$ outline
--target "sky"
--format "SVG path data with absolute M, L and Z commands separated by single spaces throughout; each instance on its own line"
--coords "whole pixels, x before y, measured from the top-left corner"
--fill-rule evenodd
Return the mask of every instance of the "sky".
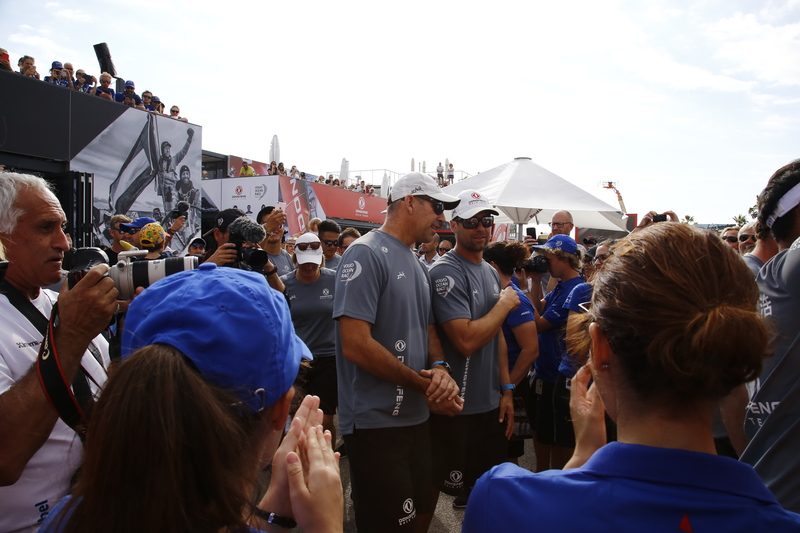
M 8 49 L 14 65 L 23 54 L 34 56 L 40 74 L 56 59 L 96 75 L 100 72 L 92 45 L 107 42 L 119 76 L 135 81 L 138 93 L 149 90 L 201 127 L 203 149 L 267 162 L 272 135 L 279 136 L 282 162 L 313 174 L 337 171 L 345 157 L 351 170 L 384 169 L 404 173 L 424 160 L 429 174 L 447 158 L 457 169 L 473 175 L 523 156 L 617 207 L 616 195 L 599 185 L 606 180 L 616 182 L 629 212 L 674 211 L 680 216 L 691 215 L 697 223 L 729 223 L 736 214 L 745 214 L 774 171 L 800 155 L 800 0 L 770 1 L 710 0 L 667 0 L 545 2 L 538 0 L 492 2 L 417 0 L 398 2 L 254 2 L 162 1 L 144 5 L 116 0 L 68 2 L 0 0 L 0 46 Z

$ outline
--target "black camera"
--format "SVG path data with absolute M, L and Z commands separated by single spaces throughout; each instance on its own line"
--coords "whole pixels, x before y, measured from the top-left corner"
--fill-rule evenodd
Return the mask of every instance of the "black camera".
M 188 213 L 190 206 L 186 201 L 179 201 L 174 209 L 169 213 L 169 217 L 174 220 L 182 216 L 187 218 L 189 213 Z
M 668 220 L 668 216 L 665 214 L 658 214 L 654 216 L 653 215 L 652 219 L 654 223 L 661 222 L 665 222 Z
M 130 257 L 143 256 L 147 254 L 146 250 L 122 251 L 118 256 L 118 263 L 111 266 L 107 276 L 111 278 L 119 293 L 119 298 L 125 300 L 132 299 L 137 287 L 148 287 L 165 276 L 179 272 L 196 269 L 198 264 L 198 256 L 175 257 L 149 261 L 131 261 Z M 106 255 L 101 249 L 93 247 L 75 249 L 72 259 L 72 267 L 68 275 L 68 281 L 70 289 L 92 268 L 101 263 L 109 263 Z
M 526 272 L 537 273 L 548 273 L 548 262 L 546 257 L 542 255 L 533 255 L 523 264 L 523 268 Z
M 262 249 L 250 247 L 244 247 L 243 244 L 248 241 L 243 237 L 236 233 L 231 233 L 228 242 L 235 244 L 237 252 L 237 260 L 247 263 L 253 270 L 258 271 L 262 270 L 269 260 L 268 253 Z

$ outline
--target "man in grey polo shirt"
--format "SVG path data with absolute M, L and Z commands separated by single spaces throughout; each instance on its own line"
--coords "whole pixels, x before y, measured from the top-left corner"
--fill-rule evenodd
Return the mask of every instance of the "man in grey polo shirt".
M 800 160 L 796 160 L 775 172 L 764 190 L 759 196 L 759 222 L 770 228 L 780 251 L 759 270 L 756 278 L 761 294 L 759 304 L 761 315 L 772 323 L 776 333 L 771 340 L 772 357 L 766 358 L 758 381 L 759 386 L 747 408 L 744 429 L 750 441 L 739 460 L 751 465 L 785 509 L 800 513 L 800 456 L 797 452 L 800 439 L 800 208 Z
M 442 350 L 433 324 L 429 273 L 409 249 L 416 242 L 429 242 L 443 219 L 443 212 L 456 206 L 460 200 L 442 192 L 431 178 L 419 173 L 410 173 L 397 180 L 389 195 L 386 221 L 382 227 L 363 236 L 348 247 L 338 268 L 333 317 L 338 320 L 335 339 L 339 397 L 339 430 L 344 438 L 349 458 L 357 529 L 362 533 L 426 530 L 433 513 L 430 449 L 429 411 L 455 416 L 461 409 L 462 401 L 458 395 L 458 387 L 442 364 Z
M 483 251 L 489 243 L 495 215 L 500 215 L 478 191 L 469 189 L 458 194 L 462 202 L 453 210 L 450 224 L 456 238 L 455 249 L 440 258 L 430 269 L 435 292 L 432 303 L 435 318 L 443 333 L 442 342 L 446 360 L 452 368 L 452 376 L 460 387 L 465 403 L 462 411 L 455 419 L 431 415 L 432 446 L 434 467 L 434 484 L 440 491 L 456 496 L 453 507 L 464 508 L 473 485 L 481 475 L 492 467 L 505 461 L 507 454 L 507 439 L 513 428 L 513 385 L 509 379 L 506 345 L 500 328 L 508 313 L 519 306 L 519 296 L 512 287 L 501 290 L 497 271 L 483 260 Z

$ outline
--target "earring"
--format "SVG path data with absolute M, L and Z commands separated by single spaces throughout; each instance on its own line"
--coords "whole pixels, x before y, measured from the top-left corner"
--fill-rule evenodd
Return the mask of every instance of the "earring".
M 601 366 L 602 369 L 606 370 L 610 367 L 608 363 L 603 363 Z

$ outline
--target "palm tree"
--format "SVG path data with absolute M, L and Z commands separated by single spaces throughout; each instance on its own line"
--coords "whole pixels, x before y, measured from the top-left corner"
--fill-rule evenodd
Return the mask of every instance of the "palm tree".
M 732 218 L 733 220 L 737 226 L 741 227 L 747 224 L 747 219 L 745 215 L 741 214 L 740 214 L 733 217 Z
M 757 204 L 748 209 L 748 213 L 751 218 L 755 220 L 758 216 L 758 208 Z
M 685 215 L 682 221 L 682 223 L 690 225 L 693 225 L 694 223 L 694 217 L 690 215 Z

